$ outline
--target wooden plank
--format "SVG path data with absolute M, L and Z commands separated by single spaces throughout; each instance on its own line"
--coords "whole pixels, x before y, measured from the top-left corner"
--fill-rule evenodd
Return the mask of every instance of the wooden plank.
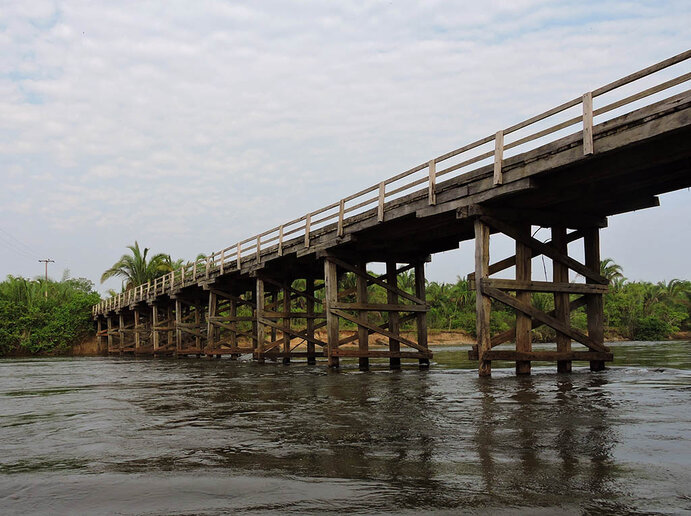
M 517 240 L 515 244 L 516 252 L 516 281 L 509 280 L 509 283 L 518 284 L 534 284 L 531 280 L 531 269 L 532 249 L 521 242 Z M 532 351 L 531 316 L 518 311 L 516 314 L 516 351 L 521 352 L 528 352 Z M 530 361 L 518 360 L 515 367 L 516 373 L 518 375 L 530 374 L 531 366 Z M 526 290 L 520 290 L 516 292 L 516 300 L 525 304 L 531 304 L 531 293 Z M 523 223 L 516 229 L 525 237 L 530 237 L 531 229 L 530 224 Z M 480 281 L 483 288 L 489 282 L 502 280 L 481 279 Z
M 592 155 L 594 150 L 593 145 L 593 108 L 592 93 L 589 92 L 584 94 L 582 98 L 583 112 L 583 151 L 584 155 Z
M 503 163 L 504 134 L 502 130 L 496 132 L 495 137 L 494 163 L 493 182 L 494 185 L 499 185 L 503 184 L 502 161 Z
M 488 356 L 493 360 L 518 361 L 569 361 L 573 360 L 582 361 L 600 360 L 605 361 L 613 361 L 613 354 L 606 352 L 580 351 L 571 351 L 567 352 L 553 351 L 539 351 L 523 352 L 508 350 L 492 350 L 487 352 Z
M 515 298 L 497 289 L 490 287 L 484 287 L 482 290 L 483 293 L 501 302 L 534 318 L 539 320 L 544 324 L 571 337 L 572 339 L 582 343 L 592 350 L 602 352 L 610 352 L 604 345 L 600 344 L 581 332 L 564 324 L 560 321 L 535 308 L 528 304 L 522 303 Z
M 550 245 L 544 244 L 538 240 L 532 237 L 526 237 L 516 232 L 514 227 L 504 222 L 492 217 L 480 217 L 483 221 L 491 226 L 495 229 L 516 240 L 520 241 L 542 254 L 565 265 L 576 272 L 596 283 L 607 285 L 608 280 L 584 265 L 570 257 L 558 252 Z
M 491 361 L 485 358 L 485 353 L 491 349 L 491 338 L 490 321 L 491 301 L 484 291 L 479 291 L 476 295 L 476 332 L 478 344 L 479 358 L 478 375 L 481 376 L 491 376 Z M 489 228 L 480 218 L 474 221 L 475 239 L 475 277 L 481 280 L 488 278 L 489 260 L 489 246 L 490 232 Z
M 436 205 L 436 164 L 435 160 L 429 160 L 429 174 L 428 197 L 428 205 Z
M 552 282 L 525 280 L 497 279 L 486 279 L 481 282 L 484 285 L 496 288 L 501 290 L 520 291 L 528 291 L 553 293 L 588 294 L 592 294 L 596 293 L 603 294 L 609 291 L 608 285 L 592 284 L 585 284 L 565 282 Z M 560 262 L 552 262 L 559 263 L 563 266 Z

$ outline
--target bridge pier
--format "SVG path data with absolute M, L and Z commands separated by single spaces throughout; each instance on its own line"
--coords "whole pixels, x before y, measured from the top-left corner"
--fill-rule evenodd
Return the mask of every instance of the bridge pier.
M 606 226 L 606 221 L 602 220 L 596 225 L 591 218 L 533 211 L 514 213 L 512 218 L 505 211 L 474 205 L 458 216 L 475 216 L 475 272 L 468 277 L 476 292 L 476 320 L 477 344 L 469 353 L 469 358 L 478 360 L 478 372 L 480 376 L 490 376 L 492 360 L 515 361 L 517 374 L 530 374 L 531 361 L 557 361 L 557 372 L 570 372 L 572 360 L 588 361 L 593 372 L 604 369 L 605 362 L 613 359 L 611 351 L 604 344 L 603 294 L 608 290 L 608 280 L 600 275 L 599 227 Z M 516 312 L 516 323 L 513 328 L 493 336 L 490 331 L 491 304 L 493 300 L 510 307 Z M 490 264 L 489 244 L 491 232 L 502 233 L 515 241 L 516 255 Z M 556 351 L 532 351 L 532 330 L 544 324 L 556 331 Z M 532 281 L 531 259 L 542 255 L 551 258 L 553 265 L 553 281 Z M 571 325 L 570 312 L 585 306 L 587 316 L 587 334 Z M 544 244 L 530 235 L 531 223 L 551 228 L 552 240 Z M 568 244 L 580 239 L 584 241 L 585 263 L 581 263 L 568 255 Z M 548 312 L 533 303 L 533 294 L 537 292 L 552 294 L 554 309 Z M 494 279 L 489 276 L 515 266 L 515 279 Z M 584 284 L 569 282 L 569 269 L 586 279 Z M 492 349 L 513 340 L 516 350 Z M 572 351 L 572 341 L 584 346 L 586 350 Z M 567 233 L 566 226 L 576 229 Z
M 133 310 L 134 324 L 134 354 L 148 354 L 153 352 L 152 335 L 151 312 L 148 306 L 145 304 L 142 306 L 135 306 Z
M 315 304 L 322 302 L 315 296 L 315 278 L 308 274 L 304 279 L 305 285 L 304 289 L 299 288 L 302 278 L 295 279 L 291 277 L 279 279 L 266 275 L 256 277 L 257 293 L 257 304 L 256 317 L 258 337 L 257 356 L 262 359 L 270 358 L 275 360 L 281 358 L 283 364 L 288 365 L 293 357 L 306 357 L 308 364 L 315 364 L 317 356 L 323 354 L 316 350 L 316 346 L 326 347 L 326 343 L 318 339 L 315 335 L 316 330 L 326 325 L 323 312 L 314 312 Z M 305 351 L 298 350 L 304 343 Z M 304 329 L 300 323 L 303 319 L 305 322 Z M 319 323 L 316 319 L 323 319 Z
M 174 330 L 175 330 L 172 303 L 153 302 L 151 306 L 152 320 L 152 352 L 154 356 L 168 355 L 175 353 L 176 345 Z
M 123 308 L 118 311 L 118 354 L 135 353 L 135 341 L 134 337 L 135 331 L 135 320 L 133 315 L 128 308 Z
M 402 359 L 416 359 L 421 367 L 427 367 L 432 354 L 427 345 L 426 313 L 428 309 L 425 299 L 424 260 L 412 259 L 399 268 L 396 260 L 386 260 L 386 273 L 378 277 L 366 271 L 367 262 L 359 259 L 354 265 L 341 257 L 326 256 L 324 260 L 325 280 L 325 306 L 327 330 L 327 354 L 329 367 L 338 367 L 340 357 L 358 358 L 359 367 L 363 370 L 369 368 L 371 358 L 388 358 L 390 369 L 400 369 Z M 369 337 L 372 333 L 387 338 L 388 350 L 370 350 Z M 341 319 L 357 326 L 357 332 L 351 336 L 340 338 L 339 332 Z M 355 277 L 355 287 L 339 289 L 339 273 L 347 273 Z M 401 334 L 402 325 L 415 321 L 417 341 Z M 399 277 L 413 269 L 415 276 L 402 276 L 413 281 L 406 289 L 399 287 Z M 373 293 L 381 297 L 385 295 L 386 303 L 375 303 L 368 291 L 368 285 L 373 285 Z M 382 322 L 376 323 L 370 320 L 369 314 L 382 313 Z M 357 341 L 358 349 L 347 349 L 343 346 Z M 401 345 L 408 349 L 402 350 Z
M 207 342 L 204 351 L 207 355 L 214 355 L 218 358 L 222 355 L 230 355 L 233 360 L 243 354 L 254 354 L 256 347 L 256 334 L 253 329 L 255 323 L 253 293 L 244 286 L 233 288 L 233 284 L 221 284 L 207 287 L 209 291 L 208 300 L 207 331 Z
M 190 355 L 201 356 L 206 340 L 206 333 L 207 329 L 205 320 L 205 315 L 206 307 L 204 307 L 200 300 L 186 297 L 179 293 L 175 295 L 175 316 L 176 356 L 180 357 Z

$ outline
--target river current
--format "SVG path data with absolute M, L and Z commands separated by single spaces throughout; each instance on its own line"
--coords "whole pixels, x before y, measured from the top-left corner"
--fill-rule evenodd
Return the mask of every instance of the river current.
M 429 371 L 376 369 L 363 373 L 348 361 L 338 372 L 302 363 L 258 365 L 248 360 L 156 359 L 118 357 L 22 359 L 0 360 L 0 514 L 93 514 L 376 513 L 597 514 L 683 513 L 691 510 L 691 341 L 656 343 L 614 343 L 615 364 L 596 374 L 576 363 L 572 375 L 556 374 L 554 366 L 534 366 L 531 377 L 516 377 L 508 364 L 494 363 L 492 379 L 479 379 L 466 358 L 467 347 L 434 348 L 435 361 Z

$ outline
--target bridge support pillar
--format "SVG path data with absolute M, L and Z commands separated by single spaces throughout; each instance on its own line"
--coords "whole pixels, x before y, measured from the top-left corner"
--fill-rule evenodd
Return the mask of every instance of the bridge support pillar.
M 265 274 L 257 278 L 257 300 L 256 319 L 258 331 L 258 346 L 257 355 L 258 359 L 281 359 L 283 364 L 288 365 L 292 358 L 306 357 L 308 364 L 314 364 L 319 353 L 314 346 L 326 347 L 326 343 L 315 337 L 315 330 L 327 324 L 316 320 L 324 318 L 324 313 L 315 312 L 315 303 L 322 303 L 314 296 L 315 286 L 314 277 L 308 275 L 304 280 L 305 287 L 302 288 L 302 278 L 285 277 L 279 280 Z
M 174 336 L 175 324 L 172 303 L 164 303 L 154 302 L 151 307 L 151 314 L 152 352 L 154 356 L 158 356 L 166 354 L 171 354 L 175 353 L 176 343 Z
M 207 328 L 205 320 L 206 307 L 197 299 L 188 299 L 181 296 L 175 297 L 175 321 L 176 343 L 176 354 L 179 356 L 194 355 L 201 356 L 206 342 L 206 334 Z
M 115 339 L 116 336 L 119 336 L 118 331 L 113 323 L 113 318 L 110 314 L 106 318 L 107 330 L 107 345 L 108 353 L 111 354 L 119 352 L 119 349 Z
M 468 212 L 475 217 L 475 272 L 469 276 L 471 286 L 476 289 L 477 329 L 477 344 L 469 353 L 470 358 L 479 361 L 479 376 L 491 376 L 492 360 L 515 361 L 517 374 L 529 374 L 532 361 L 556 361 L 558 372 L 570 372 L 572 361 L 588 361 L 592 371 L 602 370 L 606 361 L 612 361 L 612 354 L 604 344 L 603 294 L 607 291 L 608 281 L 600 273 L 599 227 L 581 224 L 576 217 L 532 211 L 516 212 L 512 218 L 497 215 L 497 210 L 480 206 L 471 206 Z M 491 301 L 499 302 L 516 312 L 516 325 L 511 329 L 495 335 L 490 334 Z M 516 241 L 516 255 L 490 264 L 489 247 L 491 231 L 502 233 Z M 532 330 L 544 325 L 554 331 L 557 351 L 532 351 Z M 541 254 L 553 261 L 553 281 L 532 281 L 531 259 Z M 545 244 L 530 235 L 533 217 L 543 227 L 551 227 L 552 241 Z M 568 242 L 584 239 L 585 262 L 581 263 L 568 255 Z M 587 333 L 571 325 L 570 313 L 585 306 L 587 316 Z M 515 266 L 516 280 L 494 279 L 489 276 Z M 569 269 L 585 279 L 584 283 L 569 282 Z M 515 341 L 515 350 L 492 349 L 511 340 Z M 584 350 L 572 350 L 572 341 L 583 346 Z M 565 219 L 575 230 L 567 233 Z M 552 294 L 548 296 L 535 297 L 537 293 Z M 553 299 L 554 307 L 548 306 Z M 516 292 L 513 296 L 506 292 Z
M 135 327 L 136 321 L 136 311 L 131 311 L 128 309 L 122 308 L 118 314 L 118 341 L 117 350 L 119 354 L 131 353 L 135 353 L 136 349 L 136 339 L 137 331 Z
M 209 286 L 208 305 L 208 310 L 206 319 L 207 339 L 204 351 L 207 355 L 219 357 L 223 355 L 230 355 L 233 360 L 243 354 L 255 354 L 255 348 L 254 344 L 256 336 L 252 331 L 254 323 L 254 303 L 252 299 L 252 294 L 243 287 L 235 290 L 231 284 Z
M 370 359 L 388 359 L 390 369 L 400 369 L 402 359 L 413 359 L 426 368 L 432 355 L 427 346 L 426 313 L 428 309 L 425 299 L 424 260 L 418 258 L 406 259 L 408 263 L 399 268 L 400 262 L 390 259 L 386 261 L 386 272 L 380 277 L 367 272 L 367 263 L 361 260 L 354 264 L 335 256 L 327 256 L 324 261 L 325 273 L 325 306 L 327 330 L 327 353 L 330 367 L 338 367 L 340 358 L 358 358 L 359 367 L 364 370 L 370 367 Z M 338 334 L 340 319 L 356 325 L 357 330 L 353 335 L 342 337 Z M 387 350 L 370 349 L 369 340 L 372 334 L 385 338 L 386 342 L 377 339 L 377 344 L 387 346 Z M 402 334 L 402 327 L 413 321 L 416 327 L 412 332 L 417 338 Z M 373 299 L 385 299 L 386 303 L 375 303 Z M 357 349 L 348 348 L 351 343 L 357 343 Z M 372 285 L 372 292 L 367 291 Z
M 134 325 L 134 354 L 147 354 L 153 351 L 152 335 L 153 331 L 151 321 L 151 310 L 147 307 L 138 306 L 133 309 Z

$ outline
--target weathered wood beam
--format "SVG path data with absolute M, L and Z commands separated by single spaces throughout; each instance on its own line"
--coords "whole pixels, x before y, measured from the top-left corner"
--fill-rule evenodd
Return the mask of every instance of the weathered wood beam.
M 519 301 L 515 298 L 497 289 L 490 287 L 484 287 L 482 290 L 483 293 L 523 313 L 539 320 L 548 326 L 567 335 L 574 340 L 580 342 L 595 351 L 604 352 L 610 352 L 607 348 L 581 332 L 564 324 L 560 321 L 535 308 L 528 304 Z
M 574 360 L 579 361 L 590 361 L 594 360 L 603 361 L 613 361 L 613 354 L 609 352 L 579 351 L 571 351 L 567 352 L 555 351 L 538 351 L 524 352 L 508 350 L 492 350 L 487 352 L 487 356 L 492 360 L 517 361 L 570 361 Z
M 543 281 L 500 279 L 484 279 L 480 281 L 482 285 L 496 288 L 501 290 L 516 291 L 526 291 L 555 293 L 582 294 L 602 294 L 607 293 L 609 289 L 609 285 L 591 284 L 585 284 L 565 282 L 549 282 Z

